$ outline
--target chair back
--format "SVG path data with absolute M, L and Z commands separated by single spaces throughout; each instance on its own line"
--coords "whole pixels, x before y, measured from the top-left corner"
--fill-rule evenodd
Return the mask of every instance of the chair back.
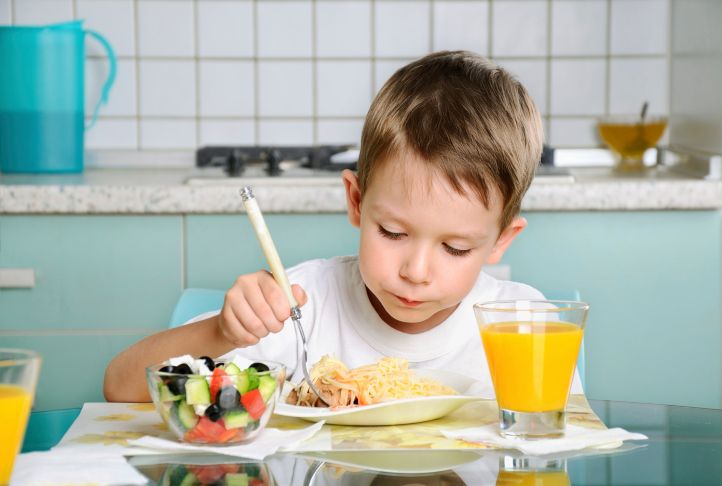
M 187 322 L 191 319 L 203 313 L 220 309 L 224 301 L 224 291 L 214 289 L 194 288 L 189 288 L 184 290 L 178 300 L 172 313 L 168 327 L 171 328 L 177 327 Z

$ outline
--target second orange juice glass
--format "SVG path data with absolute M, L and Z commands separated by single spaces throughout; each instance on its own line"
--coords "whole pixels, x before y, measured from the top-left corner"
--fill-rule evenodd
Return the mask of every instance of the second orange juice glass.
M 500 412 L 500 435 L 528 438 L 545 438 L 562 436 L 566 421 L 565 409 L 589 307 L 587 303 L 570 301 L 496 301 L 476 304 L 474 308 Z

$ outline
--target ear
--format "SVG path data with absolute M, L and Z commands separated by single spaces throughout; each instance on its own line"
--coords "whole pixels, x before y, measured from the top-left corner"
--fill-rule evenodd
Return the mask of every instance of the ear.
M 526 219 L 522 217 L 517 217 L 502 231 L 485 263 L 488 264 L 495 264 L 499 262 L 503 255 L 517 235 L 522 232 L 527 225 Z
M 346 196 L 347 209 L 349 221 L 354 227 L 359 228 L 360 226 L 360 219 L 361 193 L 359 188 L 357 176 L 350 170 L 347 169 L 342 172 L 342 178 L 344 183 Z

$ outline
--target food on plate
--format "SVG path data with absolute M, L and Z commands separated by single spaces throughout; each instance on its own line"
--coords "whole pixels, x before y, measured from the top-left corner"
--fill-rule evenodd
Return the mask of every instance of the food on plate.
M 458 395 L 455 390 L 432 379 L 419 377 L 410 368 L 406 359 L 386 357 L 376 363 L 349 370 L 344 363 L 335 357 L 326 355 L 310 369 L 310 373 L 313 383 L 332 408 L 373 404 L 396 399 L 444 395 Z M 293 405 L 316 407 L 326 407 L 304 380 L 297 385 L 288 395 L 286 402 Z
M 282 366 L 271 369 L 265 363 L 254 363 L 239 357 L 225 363 L 214 360 L 206 356 L 196 359 L 190 356 L 169 359 L 161 365 L 149 368 L 147 376 L 151 394 L 158 410 L 173 431 L 186 442 L 203 443 L 232 443 L 248 440 L 263 426 L 270 416 L 279 388 L 285 377 Z

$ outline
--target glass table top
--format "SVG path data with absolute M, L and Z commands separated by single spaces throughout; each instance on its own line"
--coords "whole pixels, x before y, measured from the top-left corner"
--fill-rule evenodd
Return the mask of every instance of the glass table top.
M 254 486 L 269 485 L 488 485 L 503 486 L 624 485 L 722 485 L 722 410 L 621 402 L 589 400 L 593 410 L 608 427 L 620 427 L 647 435 L 648 441 L 626 443 L 619 448 L 603 452 L 566 454 L 552 457 L 529 457 L 510 451 L 450 451 L 446 450 L 341 452 L 278 454 L 261 463 L 216 455 L 139 456 L 130 459 L 131 464 L 147 477 L 151 485 L 177 486 L 204 485 Z

